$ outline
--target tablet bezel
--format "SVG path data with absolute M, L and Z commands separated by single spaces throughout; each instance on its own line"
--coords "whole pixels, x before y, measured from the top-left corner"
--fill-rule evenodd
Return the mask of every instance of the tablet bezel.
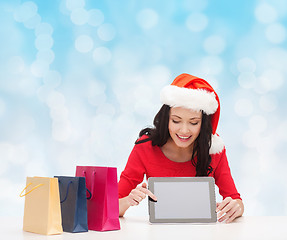
M 155 214 L 156 202 L 154 202 L 150 200 L 148 201 L 149 215 L 149 219 L 150 223 L 212 223 L 217 222 L 216 204 L 215 187 L 215 182 L 213 177 L 150 177 L 148 180 L 148 187 L 150 191 L 154 193 L 154 183 L 157 182 L 207 182 L 209 185 L 209 189 L 211 218 L 167 218 L 161 219 L 163 218 L 157 219 L 155 218 Z

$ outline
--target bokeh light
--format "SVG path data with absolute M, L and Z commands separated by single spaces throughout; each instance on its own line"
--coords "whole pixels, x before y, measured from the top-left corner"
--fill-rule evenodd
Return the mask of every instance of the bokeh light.
M 205 15 L 201 13 L 193 13 L 189 15 L 186 21 L 186 24 L 187 28 L 193 32 L 198 32 L 202 31 L 207 27 L 208 23 L 208 17 Z
M 85 53 L 91 51 L 94 45 L 94 43 L 91 37 L 87 35 L 82 35 L 78 37 L 77 38 L 75 42 L 75 48 L 80 52 Z
M 140 26 L 144 29 L 150 29 L 154 27 L 158 22 L 158 14 L 152 9 L 144 9 L 140 11 L 137 16 L 137 21 Z

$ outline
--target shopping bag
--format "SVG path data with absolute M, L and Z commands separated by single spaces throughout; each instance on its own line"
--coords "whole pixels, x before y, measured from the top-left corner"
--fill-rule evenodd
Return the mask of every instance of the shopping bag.
M 58 182 L 58 178 L 38 177 L 27 177 L 26 182 L 26 186 L 23 190 L 20 195 L 21 197 L 25 196 L 25 202 L 23 224 L 23 230 L 26 231 L 46 235 L 59 234 L 63 232 L 62 227 L 61 213 L 59 193 Z
M 82 176 L 86 178 L 86 183 L 87 189 L 89 189 L 91 193 L 91 198 L 87 200 L 88 216 L 88 226 L 89 230 L 103 231 L 116 230 L 120 230 L 119 213 L 118 186 L 117 179 L 117 169 L 112 167 L 106 167 L 84 166 L 76 166 L 76 176 Z
M 58 178 L 60 195 L 61 205 L 62 223 L 63 231 L 68 232 L 76 233 L 77 232 L 88 232 L 87 213 L 87 207 L 86 188 L 85 177 L 73 177 L 59 176 L 55 176 L 55 178 Z

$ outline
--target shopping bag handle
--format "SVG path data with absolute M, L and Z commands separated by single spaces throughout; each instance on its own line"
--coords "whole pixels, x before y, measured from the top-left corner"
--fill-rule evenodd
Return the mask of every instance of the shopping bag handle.
M 73 182 L 71 180 L 68 184 L 65 197 L 64 199 L 59 202 L 61 203 L 65 202 L 68 196 L 70 184 Z M 60 181 L 59 180 L 59 182 L 60 182 Z
M 89 189 L 86 188 L 86 190 L 89 194 L 89 197 L 87 197 L 87 200 L 90 200 L 92 198 L 92 194 L 90 190 L 89 192 Z
M 91 190 L 90 192 L 87 188 L 87 192 L 88 191 L 90 195 L 87 199 L 89 200 L 93 198 L 94 196 L 94 182 L 95 182 L 93 178 L 92 176 L 92 179 Z M 82 172 L 82 177 L 83 175 L 86 179 L 86 172 L 84 169 Z M 96 173 L 94 170 L 92 173 L 92 175 L 93 177 Z
M 68 196 L 70 184 L 74 183 L 72 182 L 71 180 L 68 184 L 65 197 L 64 199 L 59 202 L 62 203 L 66 201 Z M 86 190 L 88 191 L 89 195 L 89 197 L 87 197 L 88 200 L 91 199 L 92 195 L 90 191 L 87 189 Z M 60 180 L 59 181 L 60 183 Z
M 34 187 L 29 191 L 24 194 L 23 193 L 27 188 L 27 187 L 31 185 L 33 183 L 31 183 L 27 184 L 27 185 L 21 192 L 19 196 L 22 197 L 23 197 L 30 193 L 34 190 L 43 185 L 45 184 L 39 184 Z

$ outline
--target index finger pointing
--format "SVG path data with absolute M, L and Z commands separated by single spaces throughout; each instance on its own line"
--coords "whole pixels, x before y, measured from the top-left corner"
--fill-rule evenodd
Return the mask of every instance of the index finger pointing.
M 152 192 L 145 188 L 144 188 L 141 190 L 155 201 L 157 201 L 157 198 L 156 197 Z

